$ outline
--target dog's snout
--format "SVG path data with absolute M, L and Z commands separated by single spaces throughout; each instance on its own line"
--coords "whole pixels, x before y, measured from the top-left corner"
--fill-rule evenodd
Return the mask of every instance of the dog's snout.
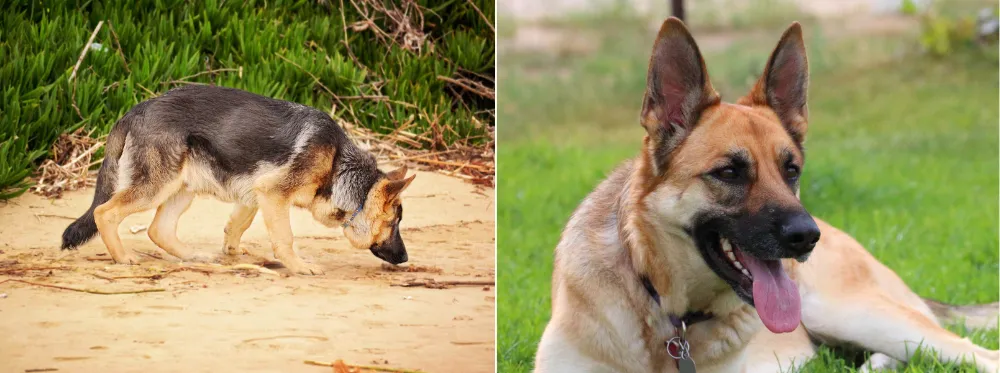
M 373 254 L 377 257 L 391 264 L 397 265 L 404 263 L 408 261 L 408 256 L 405 251 L 400 253 L 385 251 L 384 250 L 380 251 L 372 250 Z
M 408 261 L 408 257 L 405 245 L 403 243 L 398 231 L 393 234 L 390 240 L 382 244 L 372 244 L 370 251 L 377 257 L 387 262 L 395 265 L 404 263 Z
M 791 251 L 796 255 L 806 254 L 812 251 L 820 237 L 820 231 L 814 219 L 807 213 L 803 211 L 798 213 L 791 214 L 784 219 L 780 225 L 780 236 L 787 249 Z

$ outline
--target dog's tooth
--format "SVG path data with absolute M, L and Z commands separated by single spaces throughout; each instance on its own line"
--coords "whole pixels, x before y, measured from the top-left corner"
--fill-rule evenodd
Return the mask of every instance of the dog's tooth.
M 722 247 L 725 252 L 730 252 L 733 250 L 729 241 L 725 239 L 723 239 L 722 242 Z
M 738 261 L 734 261 L 734 264 L 737 269 L 743 270 L 744 268 L 742 264 Z
M 749 273 L 747 269 L 741 269 L 742 273 L 747 276 L 750 277 L 752 277 L 750 273 Z
M 727 254 L 728 257 L 731 261 L 736 262 L 736 258 L 734 253 L 732 251 L 728 251 Z

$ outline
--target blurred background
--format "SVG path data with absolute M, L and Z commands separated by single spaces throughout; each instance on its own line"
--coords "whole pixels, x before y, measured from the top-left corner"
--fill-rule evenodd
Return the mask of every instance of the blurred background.
M 808 153 L 801 193 L 805 205 L 813 214 L 846 231 L 902 277 L 919 295 L 959 304 L 996 302 L 1000 288 L 998 277 L 998 93 L 997 2 L 972 0 L 685 0 L 684 18 L 704 54 L 712 81 L 725 100 L 732 102 L 746 93 L 761 72 L 781 33 L 794 20 L 804 26 L 811 72 Z M 618 163 L 637 154 L 645 132 L 637 122 L 652 42 L 660 23 L 674 11 L 672 1 L 505 0 L 498 3 L 498 87 L 503 98 L 498 103 L 499 128 L 498 273 L 503 282 L 498 299 L 498 359 L 501 372 L 530 372 L 536 347 L 550 312 L 550 282 L 553 249 L 572 210 Z M 817 372 L 851 371 L 853 362 L 826 348 L 805 370 Z M 952 329 L 985 346 L 998 348 L 998 332 Z M 956 367 L 938 365 L 929 359 L 916 359 L 907 371 L 952 372 Z

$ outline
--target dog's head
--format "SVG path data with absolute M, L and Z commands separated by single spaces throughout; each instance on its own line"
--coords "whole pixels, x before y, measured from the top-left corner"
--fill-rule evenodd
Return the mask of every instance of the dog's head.
M 804 166 L 803 144 L 807 126 L 807 59 L 800 26 L 796 22 L 786 30 L 767 63 L 764 72 L 749 94 L 733 104 L 723 103 L 710 82 L 704 62 L 694 40 L 681 21 L 672 18 L 663 23 L 653 49 L 640 121 L 647 132 L 639 165 L 646 204 L 655 210 L 655 215 L 689 235 L 705 263 L 746 302 L 755 306 L 766 327 L 775 332 L 789 332 L 800 322 L 800 302 L 797 288 L 784 271 L 780 259 L 794 258 L 804 262 L 820 237 L 819 227 L 798 199 L 799 179 Z
M 404 166 L 396 170 L 387 173 L 377 181 L 369 191 L 363 207 L 347 223 L 344 230 L 345 235 L 353 246 L 360 249 L 368 248 L 376 257 L 392 264 L 398 264 L 406 262 L 408 258 L 405 246 L 401 237 L 399 225 L 403 216 L 403 209 L 400 195 L 410 184 L 414 179 L 416 175 L 405 177 L 408 168 Z

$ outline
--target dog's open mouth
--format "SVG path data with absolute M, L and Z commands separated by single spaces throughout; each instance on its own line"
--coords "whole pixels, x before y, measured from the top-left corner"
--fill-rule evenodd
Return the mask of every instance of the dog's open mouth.
M 760 259 L 744 251 L 718 233 L 714 233 L 705 239 L 700 246 L 705 260 L 713 271 L 728 283 L 743 300 L 755 307 L 762 322 L 771 331 L 775 333 L 791 332 L 799 325 L 801 318 L 801 301 L 797 286 L 784 271 L 780 260 L 772 260 Z

